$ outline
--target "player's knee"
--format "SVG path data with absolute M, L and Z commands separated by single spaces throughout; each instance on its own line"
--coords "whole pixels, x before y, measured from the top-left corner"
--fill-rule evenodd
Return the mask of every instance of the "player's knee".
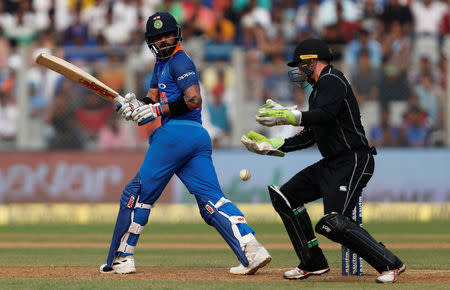
M 137 196 L 139 196 L 141 192 L 141 184 L 139 175 L 137 174 L 125 187 L 122 194 L 120 201 L 123 205 L 129 208 L 133 208 L 134 207 L 136 202 Z
M 345 216 L 335 212 L 331 212 L 333 213 L 327 214 L 320 219 L 316 225 L 315 230 L 316 232 L 321 234 L 331 239 L 333 239 L 336 235 L 340 236 L 343 235 L 346 230 L 351 224 L 350 220 Z

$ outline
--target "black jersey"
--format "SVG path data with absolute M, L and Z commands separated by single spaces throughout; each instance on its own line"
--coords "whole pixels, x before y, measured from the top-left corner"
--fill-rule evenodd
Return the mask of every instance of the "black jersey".
M 351 87 L 343 73 L 336 69 L 332 65 L 328 65 L 322 71 L 309 97 L 309 110 L 302 113 L 302 120 L 301 124 L 305 129 L 293 137 L 286 138 L 283 146 L 279 148 L 282 151 L 287 152 L 305 148 L 317 143 L 318 148 L 324 158 L 331 158 L 343 152 L 359 149 L 369 148 L 364 129 L 361 123 L 360 112 L 358 104 Z

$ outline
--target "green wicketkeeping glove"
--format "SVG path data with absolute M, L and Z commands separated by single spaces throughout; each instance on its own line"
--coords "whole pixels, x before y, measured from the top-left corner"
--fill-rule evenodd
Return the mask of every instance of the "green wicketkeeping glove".
M 241 137 L 241 141 L 249 151 L 259 154 L 264 155 L 269 155 L 273 156 L 284 157 L 285 153 L 277 149 L 284 144 L 284 139 L 269 139 L 261 134 L 259 134 L 251 130 L 248 134 Z
M 268 99 L 264 105 L 260 107 L 257 111 L 256 121 L 262 125 L 270 127 L 280 125 L 288 125 L 299 126 L 301 122 L 302 114 L 297 108 L 297 106 L 285 107 L 277 103 L 270 99 Z

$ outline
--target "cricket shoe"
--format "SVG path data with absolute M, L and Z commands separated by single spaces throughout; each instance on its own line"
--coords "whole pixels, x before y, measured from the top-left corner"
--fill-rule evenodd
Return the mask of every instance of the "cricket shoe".
M 114 260 L 112 267 L 110 267 L 106 264 L 104 264 L 100 267 L 100 271 L 101 273 L 110 274 L 124 274 L 135 273 L 136 271 L 134 260 L 134 256 L 133 255 L 130 255 L 121 257 L 117 256 Z
M 300 279 L 304 279 L 310 276 L 315 275 L 321 275 L 330 271 L 330 268 L 328 267 L 321 269 L 313 271 L 307 271 L 297 267 L 293 269 L 285 272 L 283 276 L 286 279 L 293 280 Z
M 382 272 L 380 276 L 377 277 L 376 282 L 377 283 L 393 283 L 397 281 L 398 280 L 398 276 L 406 270 L 406 266 L 403 264 L 402 263 L 401 267 L 393 270 L 390 270 Z
M 245 246 L 244 252 L 249 262 L 249 266 L 245 266 L 241 264 L 239 266 L 230 268 L 230 273 L 237 275 L 250 275 L 255 274 L 258 270 L 266 265 L 271 261 L 272 257 L 264 247 L 255 239 L 249 241 Z

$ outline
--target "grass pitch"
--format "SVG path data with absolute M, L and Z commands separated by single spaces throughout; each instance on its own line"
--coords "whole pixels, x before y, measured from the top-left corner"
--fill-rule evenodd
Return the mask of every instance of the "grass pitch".
M 364 279 L 353 277 L 340 281 L 340 258 L 340 247 L 319 235 L 319 243 L 323 248 L 332 269 L 330 276 L 338 279 L 309 279 L 300 281 L 286 281 L 281 278 L 283 271 L 297 265 L 298 261 L 282 224 L 259 224 L 250 221 L 251 226 L 256 230 L 258 239 L 269 249 L 273 258 L 272 262 L 262 271 L 251 277 L 236 277 L 228 274 L 228 267 L 237 265 L 238 261 L 230 250 L 214 229 L 204 224 L 170 224 L 152 223 L 150 218 L 150 224 L 145 228 L 136 251 L 136 265 L 139 272 L 134 275 L 114 275 L 106 276 L 98 273 L 98 266 L 105 262 L 114 224 L 75 225 L 67 224 L 25 225 L 13 225 L 0 227 L 0 289 L 7 289 L 263 289 L 292 289 L 302 287 L 318 289 L 344 289 L 386 287 L 374 284 L 375 274 L 369 265 L 364 264 L 364 268 L 369 276 Z M 365 228 L 385 244 L 405 262 L 408 268 L 406 273 L 400 277 L 399 282 L 388 287 L 403 289 L 422 289 L 429 286 L 435 289 L 450 289 L 450 229 L 448 221 L 430 223 L 403 223 L 365 224 Z M 427 273 L 422 280 L 413 279 L 425 269 Z M 407 276 L 408 271 L 413 271 L 414 275 Z M 440 275 L 433 275 L 437 270 Z

